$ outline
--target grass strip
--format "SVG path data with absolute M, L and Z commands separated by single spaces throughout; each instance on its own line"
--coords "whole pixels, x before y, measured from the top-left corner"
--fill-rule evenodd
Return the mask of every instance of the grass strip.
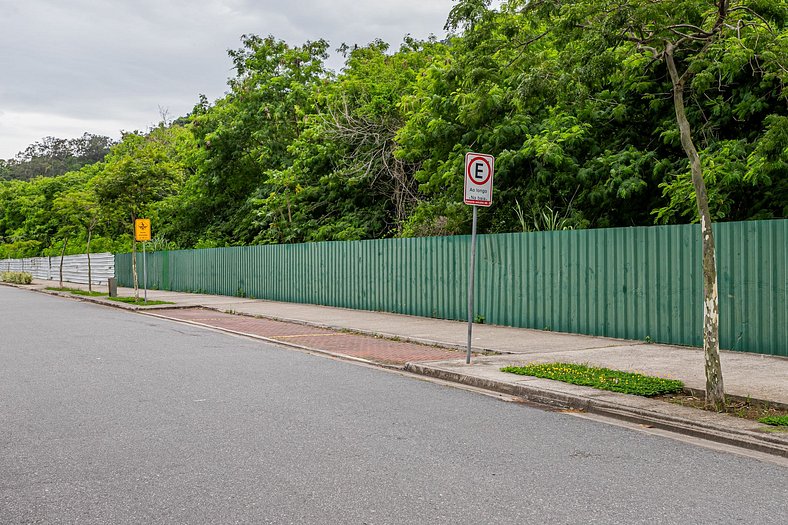
M 103 296 L 107 296 L 109 294 L 105 292 L 88 291 L 76 289 L 70 292 L 75 295 L 95 297 Z
M 68 292 L 75 295 L 96 297 L 109 295 L 105 292 L 88 291 L 76 288 L 62 287 L 47 287 L 46 290 L 62 292 Z
M 502 368 L 501 371 L 515 374 L 555 380 L 577 385 L 594 387 L 598 389 L 649 397 L 679 392 L 683 389 L 683 383 L 680 381 L 609 369 L 592 367 L 586 365 L 569 363 L 549 363 L 545 364 L 535 364 L 517 367 L 513 366 Z
M 768 425 L 775 426 L 783 426 L 788 427 L 788 414 L 783 416 L 774 416 L 764 417 L 758 420 L 760 422 Z
M 147 303 L 142 299 L 136 299 L 136 301 L 134 297 L 108 297 L 109 300 L 140 306 L 149 306 L 171 304 L 176 304 L 172 302 L 164 301 L 148 300 Z

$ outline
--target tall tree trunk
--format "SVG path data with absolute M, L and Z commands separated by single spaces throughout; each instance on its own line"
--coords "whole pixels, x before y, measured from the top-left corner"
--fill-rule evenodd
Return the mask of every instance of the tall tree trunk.
M 60 262 L 59 269 L 59 287 L 63 289 L 63 272 L 64 258 L 69 237 L 70 236 L 66 235 L 63 242 L 63 246 L 61 252 Z
M 714 236 L 700 158 L 691 136 L 690 124 L 686 116 L 683 94 L 688 74 L 679 76 L 673 55 L 674 47 L 668 43 L 665 55 L 674 90 L 674 103 L 677 121 L 680 130 L 681 144 L 689 159 L 698 210 L 701 221 L 702 253 L 702 262 L 704 289 L 704 308 L 703 345 L 705 357 L 706 391 L 706 405 L 722 408 L 725 402 L 723 379 L 719 354 L 719 319 L 717 273 Z

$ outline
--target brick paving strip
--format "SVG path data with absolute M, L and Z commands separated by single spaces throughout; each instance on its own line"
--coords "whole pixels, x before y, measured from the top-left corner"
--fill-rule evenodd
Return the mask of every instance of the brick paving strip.
M 396 341 L 348 332 L 339 332 L 323 328 L 262 318 L 231 314 L 198 308 L 186 309 L 158 310 L 154 315 L 253 336 L 273 341 L 343 357 L 348 357 L 381 364 L 401 367 L 410 362 L 421 362 L 460 359 L 465 355 L 460 351 L 407 342 Z

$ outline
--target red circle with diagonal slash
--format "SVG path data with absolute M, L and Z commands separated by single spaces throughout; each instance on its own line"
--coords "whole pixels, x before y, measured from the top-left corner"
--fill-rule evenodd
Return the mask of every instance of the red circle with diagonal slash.
M 478 156 L 470 159 L 466 171 L 466 175 L 472 183 L 478 185 L 482 185 L 486 184 L 489 180 L 492 174 L 492 167 L 488 159 L 482 156 Z M 482 181 L 476 181 L 474 177 L 471 177 L 470 170 L 477 160 L 484 162 L 488 170 L 486 178 Z

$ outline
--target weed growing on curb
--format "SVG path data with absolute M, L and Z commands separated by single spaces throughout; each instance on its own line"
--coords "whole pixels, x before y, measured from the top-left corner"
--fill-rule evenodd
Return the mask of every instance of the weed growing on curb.
M 169 304 L 174 304 L 176 303 L 166 301 L 162 301 L 148 300 L 147 303 L 142 299 L 135 300 L 135 297 L 108 297 L 109 300 L 120 302 L 128 304 L 133 304 L 139 306 L 149 306 Z
M 666 379 L 604 368 L 598 368 L 585 365 L 566 363 L 550 363 L 546 364 L 535 364 L 517 367 L 507 367 L 500 369 L 504 372 L 550 379 L 583 386 L 589 386 L 600 389 L 605 390 L 649 397 L 664 394 L 679 392 L 683 389 L 683 382 L 676 380 Z
M 765 424 L 769 425 L 774 426 L 788 427 L 788 414 L 783 416 L 772 416 L 760 418 L 758 421 Z
M 105 292 L 98 292 L 94 291 L 92 292 L 84 290 L 80 290 L 76 289 L 71 291 L 72 294 L 82 296 L 97 297 L 106 296 L 109 294 Z

